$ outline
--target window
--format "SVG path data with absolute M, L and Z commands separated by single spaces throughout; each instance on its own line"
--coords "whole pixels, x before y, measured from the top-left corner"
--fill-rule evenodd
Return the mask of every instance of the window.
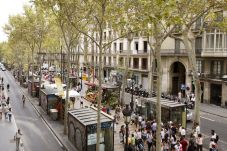
M 111 57 L 109 57 L 109 65 L 113 64 L 112 63 Z
M 123 66 L 123 57 L 120 57 L 119 60 L 119 65 L 122 66 Z
M 142 58 L 142 70 L 147 70 L 147 65 L 148 63 L 147 58 Z
M 207 34 L 206 37 L 206 48 L 214 48 L 214 34 Z
M 114 46 L 114 51 L 116 54 L 117 48 L 117 43 L 115 41 Z
M 222 34 L 216 34 L 216 48 L 223 48 L 222 45 Z
M 104 40 L 106 40 L 106 32 L 104 32 Z
M 223 21 L 223 11 L 217 11 L 219 12 L 215 12 L 215 17 L 216 17 L 215 21 L 219 22 Z
M 139 43 L 137 42 L 135 42 L 135 49 L 137 52 L 138 54 L 139 47 Z
M 202 60 L 196 60 L 196 69 L 198 73 L 202 73 Z
M 196 22 L 196 29 L 199 29 L 201 27 L 202 19 L 201 17 L 197 19 Z
M 109 32 L 109 39 L 111 39 L 112 33 L 111 29 Z
M 119 46 L 119 49 L 121 53 L 123 50 L 123 43 L 121 42 Z
M 148 46 L 147 48 L 148 44 L 147 41 L 144 41 L 143 44 L 144 53 L 147 53 L 147 50 Z
M 212 69 L 212 74 L 217 75 L 221 74 L 221 67 L 222 69 L 221 65 L 221 61 L 212 61 L 212 67 L 211 65 Z
M 139 67 L 139 58 L 133 58 L 133 68 L 138 69 Z
M 201 53 L 202 47 L 202 37 L 197 37 L 195 40 L 195 47 L 196 53 Z
M 179 53 L 180 51 L 180 40 L 179 39 L 175 39 L 175 52 Z

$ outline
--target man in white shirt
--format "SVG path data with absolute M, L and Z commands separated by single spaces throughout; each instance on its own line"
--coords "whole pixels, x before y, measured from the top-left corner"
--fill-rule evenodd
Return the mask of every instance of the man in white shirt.
M 183 127 L 182 127 L 180 132 L 181 136 L 185 138 L 186 132 L 185 128 Z

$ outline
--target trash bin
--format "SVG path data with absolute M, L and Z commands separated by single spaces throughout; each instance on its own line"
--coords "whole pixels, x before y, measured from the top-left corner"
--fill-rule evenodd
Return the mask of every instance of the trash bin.
M 58 118 L 58 110 L 56 109 L 50 109 L 50 115 L 52 120 L 57 120 Z

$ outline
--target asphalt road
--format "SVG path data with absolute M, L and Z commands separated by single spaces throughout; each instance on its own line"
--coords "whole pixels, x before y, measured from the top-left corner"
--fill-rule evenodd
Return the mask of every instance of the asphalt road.
M 11 74 L 7 71 L 0 71 L 0 76 L 2 77 L 3 75 L 5 86 L 8 82 L 10 85 L 10 92 L 8 92 L 8 96 L 10 96 L 10 101 L 15 119 L 17 124 L 18 128 L 20 128 L 22 133 L 23 133 L 23 138 L 25 151 L 62 151 L 62 149 L 57 141 L 48 128 L 44 123 L 40 117 L 38 115 L 33 107 L 29 101 L 25 102 L 25 107 L 23 107 L 22 102 L 22 93 L 19 86 L 16 84 L 14 79 Z

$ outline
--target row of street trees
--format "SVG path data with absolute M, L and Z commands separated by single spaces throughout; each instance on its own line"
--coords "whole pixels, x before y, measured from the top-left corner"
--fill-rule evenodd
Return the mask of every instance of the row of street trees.
M 9 39 L 7 43 L 2 44 L 5 51 L 5 59 L 12 64 L 17 64 L 22 69 L 24 64 L 30 64 L 34 65 L 34 54 L 38 52 L 44 52 L 59 51 L 61 45 L 67 54 L 67 72 L 69 77 L 70 66 L 70 60 L 71 52 L 86 43 L 83 49 L 85 61 L 88 61 L 87 56 L 89 50 L 91 48 L 94 56 L 94 46 L 98 46 L 98 76 L 99 86 L 97 128 L 97 143 L 96 150 L 99 150 L 100 134 L 101 129 L 100 114 L 102 95 L 102 91 L 101 87 L 103 79 L 103 59 L 107 49 L 116 40 L 120 38 L 127 38 L 128 42 L 128 53 L 126 61 L 126 65 L 123 80 L 123 93 L 128 73 L 129 55 L 131 54 L 130 45 L 134 33 L 141 33 L 147 37 L 150 50 L 149 60 L 151 67 L 149 67 L 149 92 L 151 92 L 153 86 L 152 75 L 152 67 L 157 69 L 157 103 L 156 107 L 157 133 L 156 150 L 161 150 L 161 136 L 159 135 L 161 131 L 161 105 L 160 103 L 162 88 L 161 89 L 162 81 L 161 45 L 169 37 L 180 39 L 183 43 L 188 53 L 189 64 L 192 71 L 196 94 L 195 122 L 199 123 L 199 110 L 201 94 L 201 88 L 199 78 L 196 69 L 196 60 L 194 43 L 196 36 L 202 32 L 194 33 L 193 26 L 196 21 L 201 20 L 201 25 L 199 31 L 204 31 L 203 23 L 211 23 L 215 16 L 214 12 L 218 9 L 223 9 L 226 5 L 226 0 L 220 0 L 216 1 L 210 0 L 167 0 L 169 1 L 157 0 L 90 0 L 35 0 L 33 4 L 25 7 L 25 13 L 22 15 L 11 16 L 8 23 L 5 27 L 5 32 L 9 34 Z M 113 34 L 107 43 L 104 38 L 104 30 L 108 28 L 111 29 Z M 64 133 L 67 133 L 67 107 L 65 111 Z M 67 82 L 66 104 L 68 99 L 69 79 L 67 76 Z M 157 63 L 153 66 L 153 59 Z M 76 69 L 79 71 L 79 64 Z

